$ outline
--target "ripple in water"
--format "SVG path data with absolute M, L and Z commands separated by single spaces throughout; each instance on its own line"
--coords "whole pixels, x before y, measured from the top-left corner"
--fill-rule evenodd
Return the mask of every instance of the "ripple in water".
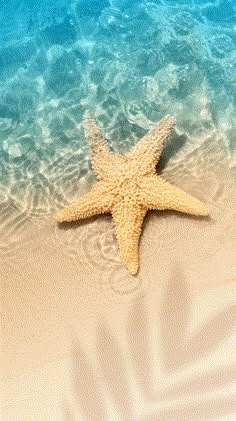
M 104 216 L 100 216 L 94 222 L 87 220 L 82 222 L 81 226 L 74 228 L 66 229 L 62 234 L 60 231 L 60 236 L 64 237 L 72 255 L 78 259 L 78 264 L 89 265 L 92 269 L 96 268 L 109 271 L 115 266 L 120 264 L 120 260 L 119 251 L 112 224 L 111 218 Z
M 193 17 L 190 13 L 186 12 L 179 12 L 181 13 L 177 13 L 173 20 L 173 25 L 175 30 L 177 34 L 182 36 L 183 35 L 191 34 L 193 29 L 194 29 L 195 23 L 195 21 Z
M 119 295 L 123 297 L 128 296 L 128 298 L 133 295 L 139 293 L 143 289 L 144 285 L 142 277 L 139 275 L 133 276 L 126 271 L 124 267 L 118 266 L 113 269 L 109 276 L 108 284 L 110 288 L 109 293 L 115 298 L 119 299 Z
M 18 112 L 11 107 L 7 106 L 4 104 L 0 106 L 0 132 L 1 136 L 7 136 L 13 132 L 18 126 L 19 122 L 19 116 Z
M 92 221 L 86 220 L 78 224 L 69 224 L 69 226 L 59 227 L 55 224 L 54 231 L 54 240 L 63 246 L 64 253 L 69 257 L 75 266 L 77 271 L 84 267 L 91 268 L 92 273 L 97 274 L 97 278 L 96 283 L 93 287 L 103 291 L 112 299 L 116 300 L 126 296 L 127 298 L 131 295 L 139 293 L 146 285 L 140 275 L 134 276 L 130 275 L 127 270 L 123 267 L 121 260 L 118 244 L 115 236 L 115 232 L 111 217 L 103 215 Z
M 226 57 L 229 58 L 229 54 L 233 53 L 235 50 L 235 44 L 231 38 L 231 37 L 228 36 L 223 34 L 222 35 L 214 36 L 210 39 L 210 45 L 213 56 L 217 58 L 222 58 Z

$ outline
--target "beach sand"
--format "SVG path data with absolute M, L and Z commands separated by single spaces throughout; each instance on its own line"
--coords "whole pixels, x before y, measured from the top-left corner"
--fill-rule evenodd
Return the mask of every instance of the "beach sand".
M 235 186 L 221 139 L 206 139 L 194 153 L 183 149 L 163 170 L 163 177 L 209 204 L 210 217 L 198 218 L 174 212 L 149 212 L 146 216 L 140 243 L 140 269 L 137 276 L 129 275 L 121 263 L 112 220 L 108 214 L 77 223 L 58 225 L 52 218 L 53 212 L 27 222 L 15 232 L 2 223 L 1 268 L 1 305 L 2 417 L 4 421 L 129 419 L 150 420 L 225 420 L 234 411 L 233 386 L 235 375 L 235 340 L 233 328 L 235 322 L 234 293 L 236 229 L 235 224 Z M 17 217 L 12 210 L 12 220 Z

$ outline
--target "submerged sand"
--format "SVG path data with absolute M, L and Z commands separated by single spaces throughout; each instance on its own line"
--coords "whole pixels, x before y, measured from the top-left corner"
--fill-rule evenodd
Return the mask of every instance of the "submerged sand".
M 236 230 L 235 225 L 235 187 L 225 151 L 220 140 L 207 139 L 200 148 L 192 153 L 181 153 L 164 168 L 163 177 L 209 204 L 210 218 L 196 218 L 174 212 L 149 212 L 145 220 L 140 245 L 140 269 L 137 276 L 130 275 L 122 266 L 111 217 L 107 215 L 74 224 L 58 226 L 52 218 L 53 211 L 44 216 L 27 221 L 16 231 L 3 224 L 1 254 L 1 308 L 2 324 L 1 341 L 3 420 L 35 420 L 110 419 L 176 420 L 223 419 L 233 413 L 234 352 L 234 292 Z M 17 220 L 13 209 L 12 220 Z

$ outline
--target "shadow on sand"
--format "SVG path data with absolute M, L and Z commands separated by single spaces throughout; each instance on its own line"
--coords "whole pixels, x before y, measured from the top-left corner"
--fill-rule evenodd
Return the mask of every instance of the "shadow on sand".
M 153 369 L 151 354 L 150 321 L 146 312 L 144 300 L 139 298 L 135 300 L 130 308 L 127 322 L 126 339 L 129 358 L 125 358 L 118 342 L 103 321 L 98 323 L 96 334 L 96 354 L 97 368 L 92 364 L 83 349 L 80 341 L 76 341 L 73 346 L 73 366 L 74 388 L 82 420 L 108 420 L 107 404 L 104 389 L 108 392 L 116 409 L 117 419 L 160 420 L 181 420 L 185 418 L 193 420 L 208 419 L 226 415 L 233 411 L 235 404 L 234 396 L 220 396 L 216 398 L 215 393 L 234 381 L 236 374 L 235 366 L 227 365 L 219 369 L 206 369 L 178 382 L 172 381 L 170 387 L 157 382 L 152 387 Z M 168 378 L 200 361 L 204 357 L 214 352 L 229 336 L 233 329 L 236 314 L 235 307 L 229 306 L 203 325 L 200 331 L 188 341 L 187 334 L 190 321 L 191 297 L 185 277 L 179 268 L 174 269 L 165 292 L 161 312 L 161 332 L 158 353 L 163 372 Z M 135 379 L 142 398 L 141 403 L 133 398 L 132 389 L 131 372 L 135 374 Z M 76 420 L 69 408 L 64 405 L 64 420 Z M 164 403 L 169 409 L 152 410 Z M 151 408 L 148 413 L 141 413 L 144 405 Z M 214 392 L 214 397 L 208 397 Z M 176 399 L 179 403 L 176 409 Z

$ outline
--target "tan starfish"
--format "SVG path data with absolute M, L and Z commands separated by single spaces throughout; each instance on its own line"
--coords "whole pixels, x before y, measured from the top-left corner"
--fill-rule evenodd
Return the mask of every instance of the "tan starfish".
M 55 219 L 60 222 L 67 221 L 73 221 L 104 213 L 111 213 L 115 224 L 116 234 L 123 263 L 131 274 L 136 274 L 138 270 L 138 256 L 139 240 L 144 216 L 148 210 L 160 210 L 171 209 L 194 215 L 208 216 L 208 208 L 204 203 L 167 182 L 156 174 L 156 165 L 164 145 L 175 123 L 174 119 L 169 116 L 164 117 L 155 128 L 150 131 L 128 152 L 124 155 L 115 154 L 109 148 L 98 127 L 92 114 L 87 112 L 84 118 L 84 126 L 92 154 L 92 164 L 98 180 L 91 190 L 72 204 L 56 214 Z

